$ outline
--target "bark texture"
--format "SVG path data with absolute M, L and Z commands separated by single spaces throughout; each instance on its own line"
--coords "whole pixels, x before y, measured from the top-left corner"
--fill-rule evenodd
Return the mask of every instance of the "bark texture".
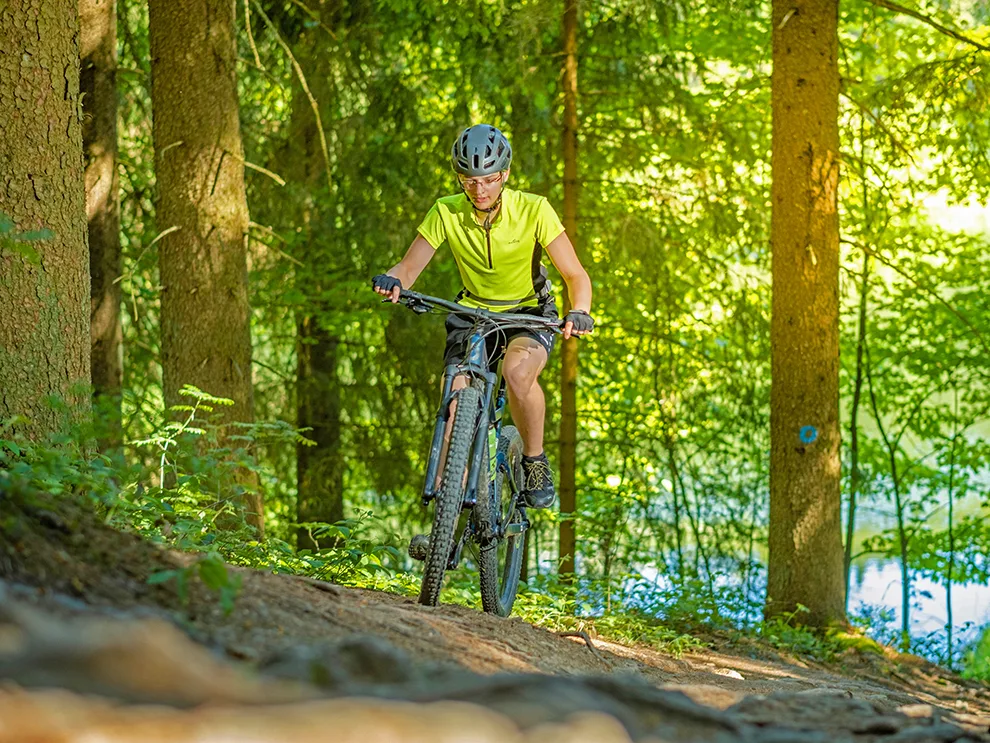
M 578 74 L 577 48 L 578 0 L 564 0 L 563 25 L 563 44 L 565 55 L 563 78 L 564 106 L 563 129 L 564 193 L 563 224 L 572 243 L 578 250 L 577 218 L 578 204 L 577 149 L 578 125 L 577 108 Z M 575 337 L 562 342 L 561 363 L 560 481 L 560 515 L 576 514 L 576 471 L 578 342 Z M 576 540 L 575 522 L 571 519 L 565 519 L 560 522 L 559 551 L 561 576 L 573 575 L 575 566 Z M 570 300 L 565 284 L 563 314 L 571 311 Z
M 116 166 L 117 143 L 116 56 L 116 0 L 79 0 L 81 73 L 80 77 L 83 111 L 83 147 L 85 159 L 85 187 L 91 274 L 90 305 L 91 370 L 94 399 L 103 398 L 109 435 L 106 443 L 111 446 L 120 446 L 120 402 L 122 383 L 120 288 L 121 256 L 119 234 L 119 205 Z
M 838 233 L 837 192 L 839 160 L 837 38 L 838 0 L 775 0 L 773 7 L 772 312 L 771 329 L 772 351 L 770 516 L 767 615 L 774 615 L 804 605 L 811 611 L 798 620 L 816 626 L 845 616 L 840 481 L 838 392 Z
M 248 217 L 236 87 L 234 5 L 230 0 L 151 0 L 149 4 L 152 65 L 153 133 L 158 194 L 157 221 L 160 232 L 171 231 L 160 240 L 159 261 L 162 287 L 161 312 L 161 344 L 165 403 L 170 406 L 182 401 L 178 393 L 184 384 L 192 384 L 209 393 L 234 400 L 234 406 L 224 409 L 225 421 L 253 421 L 250 324 L 246 256 Z M 249 522 L 261 526 L 261 499 L 248 504 Z
M 0 6 L 0 149 L 0 266 L 0 421 L 19 414 L 30 420 L 19 428 L 35 438 L 58 429 L 63 418 L 45 402 L 48 395 L 57 395 L 71 403 L 85 405 L 89 398 L 78 388 L 90 379 L 88 290 L 89 280 L 83 176 L 82 139 L 79 111 L 79 61 L 77 0 L 22 0 Z M 45 237 L 24 235 L 36 230 L 51 230 Z

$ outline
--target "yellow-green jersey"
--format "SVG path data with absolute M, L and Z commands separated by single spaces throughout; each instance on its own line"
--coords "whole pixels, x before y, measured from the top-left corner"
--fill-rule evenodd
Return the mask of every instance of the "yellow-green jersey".
M 447 242 L 455 259 L 465 291 L 459 301 L 466 306 L 503 310 L 515 306 L 535 306 L 538 302 L 538 291 L 545 275 L 541 265 L 543 248 L 564 231 L 561 221 L 545 197 L 503 188 L 500 209 L 489 230 L 476 218 L 472 205 L 464 193 L 438 199 L 417 229 L 419 233 L 435 250 Z

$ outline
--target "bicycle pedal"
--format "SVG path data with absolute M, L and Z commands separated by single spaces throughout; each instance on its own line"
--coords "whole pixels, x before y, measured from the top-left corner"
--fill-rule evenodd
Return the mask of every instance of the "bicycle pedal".
M 424 561 L 427 557 L 429 545 L 429 536 L 424 534 L 416 534 L 410 541 L 408 549 L 408 554 L 413 560 Z

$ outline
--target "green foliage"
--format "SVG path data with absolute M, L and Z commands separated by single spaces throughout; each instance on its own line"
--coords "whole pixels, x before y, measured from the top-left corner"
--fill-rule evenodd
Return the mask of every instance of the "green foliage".
M 985 628 L 980 634 L 976 642 L 963 654 L 963 667 L 961 673 L 963 677 L 990 683 L 990 633 Z
M 405 593 L 418 590 L 418 580 L 403 572 L 405 558 L 396 545 L 398 539 L 386 536 L 383 544 L 380 536 L 386 528 L 371 511 L 360 511 L 352 518 L 332 524 L 320 522 L 299 523 L 295 526 L 306 530 L 317 543 L 330 542 L 333 546 L 316 550 L 300 550 L 296 553 L 285 542 L 278 545 L 281 555 L 278 568 L 330 582 L 348 586 Z
M 800 617 L 810 611 L 804 606 L 799 604 L 793 612 L 785 612 L 764 622 L 760 632 L 761 639 L 776 648 L 799 655 L 808 656 L 821 661 L 831 661 L 843 648 L 843 643 L 839 641 L 838 633 L 827 632 L 811 629 L 801 624 Z
M 238 76 L 246 160 L 278 175 L 247 169 L 256 415 L 261 424 L 222 432 L 208 422 L 215 400 L 192 397 L 182 420 L 163 425 L 158 342 L 159 286 L 154 194 L 146 4 L 123 0 L 119 15 L 125 387 L 126 462 L 142 474 L 102 479 L 101 469 L 121 466 L 88 456 L 66 462 L 35 450 L 37 473 L 19 475 L 68 490 L 100 492 L 114 524 L 128 524 L 158 540 L 245 564 L 415 593 L 415 578 L 396 549 L 429 518 L 417 500 L 441 371 L 442 324 L 380 305 L 367 289 L 367 279 L 397 261 L 432 201 L 456 188 L 444 158 L 454 132 L 465 123 L 489 120 L 506 129 L 514 145 L 513 185 L 561 201 L 559 5 L 543 2 L 356 2 L 338 11 L 283 0 L 250 5 L 251 39 L 241 33 Z M 769 428 L 770 27 L 768 5 L 747 0 L 670 4 L 612 0 L 585 7 L 581 20 L 579 250 L 595 284 L 596 334 L 581 347 L 578 511 L 580 603 L 553 584 L 520 597 L 520 612 L 556 627 L 570 614 L 664 617 L 672 623 L 760 628 L 765 575 Z M 903 561 L 909 610 L 918 603 L 913 576 L 958 584 L 986 582 L 990 536 L 985 521 L 986 442 L 990 257 L 984 234 L 946 228 L 931 207 L 978 202 L 987 196 L 988 64 L 970 48 L 926 25 L 869 4 L 843 5 L 841 18 L 842 426 L 848 432 L 857 394 L 857 504 L 852 556 Z M 278 421 L 297 421 L 306 401 L 300 350 L 333 348 L 315 377 L 317 399 L 334 399 L 334 447 L 347 519 L 336 525 L 304 524 L 333 546 L 296 555 L 292 545 L 298 518 L 296 453 L 306 434 Z M 244 491 L 233 475 L 239 465 L 256 474 L 265 497 L 270 539 L 257 544 L 230 506 Z M 533 586 L 556 570 L 555 520 L 536 516 L 529 562 Z M 441 248 L 416 288 L 451 296 L 460 285 L 448 252 Z M 783 621 L 766 630 L 777 642 L 828 656 L 838 648 Z M 970 2 L 943 6 L 977 39 L 986 34 L 987 15 Z M 559 355 L 543 375 L 548 400 L 548 449 L 554 457 Z M 852 437 L 844 433 L 842 454 L 847 499 L 852 489 Z M 880 642 L 890 641 L 890 617 L 872 616 L 866 630 Z M 449 595 L 473 606 L 473 588 L 456 583 Z M 860 344 L 859 305 L 865 294 L 866 333 Z
M 111 507 L 122 495 L 120 480 L 135 476 L 137 469 L 127 463 L 116 453 L 100 453 L 94 444 L 102 430 L 96 417 L 79 420 L 72 426 L 44 441 L 35 441 L 26 438 L 20 431 L 23 418 L 16 417 L 0 421 L 0 491 L 10 491 L 29 496 L 36 491 L 72 499 L 82 499 L 102 508 Z M 49 400 L 52 406 L 66 408 L 60 400 Z
M 229 570 L 222 557 L 217 552 L 211 552 L 183 568 L 156 572 L 150 575 L 147 582 L 151 584 L 163 583 L 171 580 L 175 581 L 179 598 L 185 604 L 188 600 L 188 590 L 190 581 L 197 578 L 209 589 L 217 593 L 224 613 L 228 614 L 233 610 L 235 600 L 241 588 L 242 576 Z
M 829 663 L 848 652 L 881 655 L 885 653 L 884 644 L 869 636 L 878 633 L 883 634 L 892 620 L 889 612 L 861 613 L 853 619 L 849 627 L 836 624 L 823 630 L 810 628 L 801 624 L 801 617 L 808 612 L 808 608 L 800 604 L 793 612 L 786 612 L 762 622 L 759 631 L 760 638 L 777 649 Z M 887 631 L 890 644 L 896 639 L 896 632 Z

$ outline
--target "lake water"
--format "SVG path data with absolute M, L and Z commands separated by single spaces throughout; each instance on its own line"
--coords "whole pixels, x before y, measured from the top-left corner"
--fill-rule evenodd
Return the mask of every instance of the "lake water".
M 868 560 L 854 566 L 850 581 L 849 610 L 853 613 L 861 603 L 893 609 L 899 627 L 902 580 L 899 566 L 895 561 L 881 560 Z M 947 616 L 945 586 L 924 578 L 912 577 L 913 594 L 911 616 L 911 632 L 913 637 L 921 637 L 937 631 L 944 631 Z M 990 621 L 990 586 L 977 584 L 962 585 L 955 584 L 952 591 L 953 603 L 953 623 L 961 640 L 976 638 L 980 629 Z M 972 627 L 967 631 L 963 630 L 968 623 Z

